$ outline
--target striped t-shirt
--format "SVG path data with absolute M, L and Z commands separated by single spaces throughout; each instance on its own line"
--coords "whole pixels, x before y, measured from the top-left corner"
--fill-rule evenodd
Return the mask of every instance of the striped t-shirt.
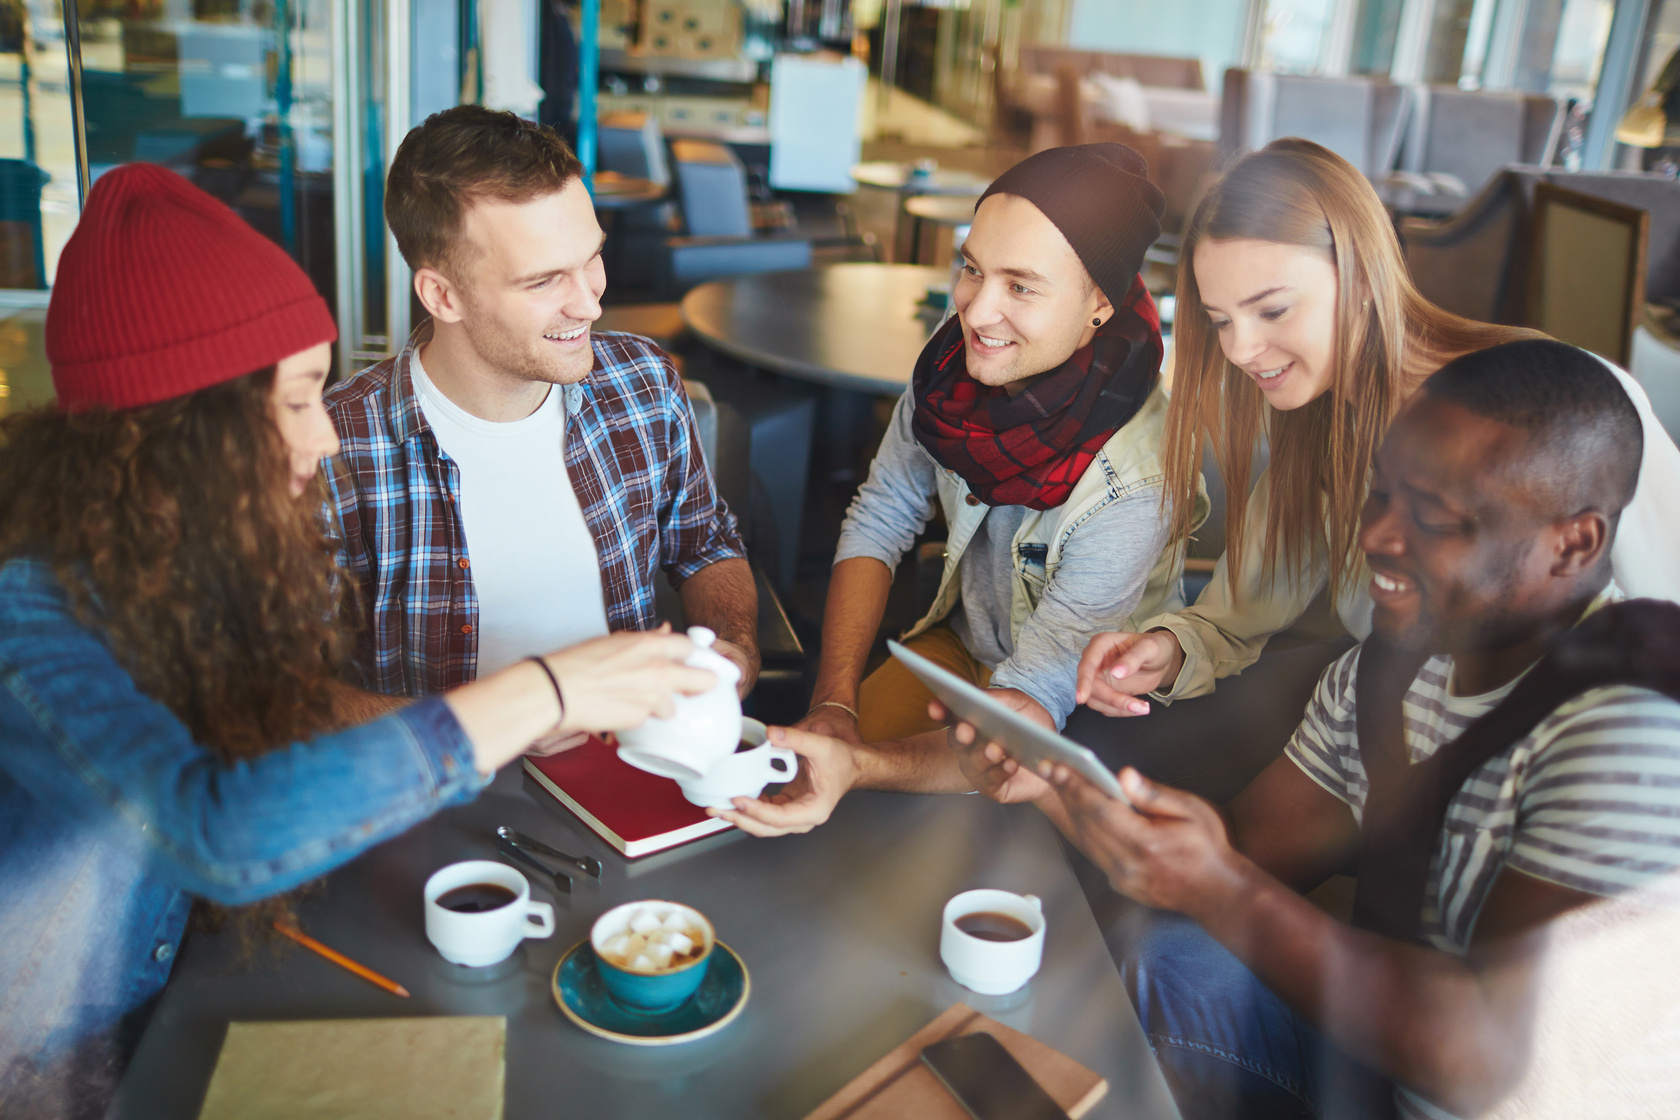
M 1608 897 L 1680 868 L 1680 704 L 1648 689 L 1618 686 L 1594 689 L 1559 707 L 1522 740 L 1476 769 L 1450 802 L 1426 885 L 1420 931 L 1438 949 L 1458 953 L 1467 951 L 1480 910 L 1504 866 L 1576 890 Z M 1360 820 L 1369 785 L 1358 751 L 1354 686 L 1360 649 L 1355 648 L 1327 669 L 1287 752 L 1311 779 L 1348 804 Z M 1413 762 L 1429 757 L 1507 695 L 1516 682 L 1489 693 L 1466 697 L 1450 695 L 1451 657 L 1431 657 L 1411 686 L 1404 701 L 1404 737 Z

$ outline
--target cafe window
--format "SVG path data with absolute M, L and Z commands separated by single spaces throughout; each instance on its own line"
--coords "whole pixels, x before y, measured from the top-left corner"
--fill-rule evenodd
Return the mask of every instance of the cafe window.
M 1396 81 L 1459 85 L 1464 88 L 1519 89 L 1591 102 L 1601 71 L 1616 0 L 1252 0 L 1257 8 L 1249 57 L 1255 67 L 1279 72 L 1387 76 Z
M 258 230 L 288 250 L 330 300 L 333 288 L 331 0 L 82 0 L 69 7 L 50 0 L 0 0 L 0 288 L 44 295 L 79 214 L 82 191 L 121 162 L 142 161 L 170 167 L 228 205 Z
M 1336 5 L 1342 0 L 1266 0 L 1259 30 L 1258 65 L 1260 69 L 1283 73 L 1315 73 L 1321 70 L 1321 57 Z
M 1591 102 L 1597 86 L 1615 7 L 1614 0 L 1556 0 L 1548 4 L 1519 2 L 1515 0 L 1474 0 L 1464 38 L 1457 82 L 1464 88 L 1516 89 Z

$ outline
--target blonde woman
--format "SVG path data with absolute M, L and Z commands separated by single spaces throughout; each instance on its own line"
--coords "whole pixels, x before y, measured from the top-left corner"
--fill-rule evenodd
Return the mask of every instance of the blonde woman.
M 1136 633 L 1101 633 L 1090 642 L 1079 667 L 1078 700 L 1106 716 L 1139 716 L 1162 702 L 1201 697 L 1257 661 L 1271 636 L 1289 628 L 1327 586 L 1344 627 L 1357 639 L 1369 633 L 1371 573 L 1357 552 L 1356 535 L 1373 453 L 1400 406 L 1430 374 L 1459 355 L 1537 333 L 1464 319 L 1428 303 L 1411 283 L 1392 224 L 1371 186 L 1351 165 L 1318 144 L 1290 137 L 1243 158 L 1212 186 L 1195 209 L 1185 235 L 1179 272 L 1175 376 L 1165 438 L 1166 496 L 1178 536 L 1187 536 L 1203 440 L 1210 436 L 1231 498 L 1226 514 L 1227 551 L 1194 606 L 1148 620 Z M 1124 727 L 1083 714 L 1068 732 L 1096 746 L 1118 739 L 1125 761 L 1213 796 L 1236 789 L 1284 746 L 1319 671 L 1346 642 L 1266 658 L 1236 696 Z M 1655 419 L 1639 385 L 1617 370 L 1644 423 L 1646 442 L 1639 489 L 1622 517 L 1613 558 L 1616 581 L 1628 595 L 1680 599 L 1680 453 Z M 1252 465 L 1263 437 L 1269 445 L 1270 465 L 1255 478 Z

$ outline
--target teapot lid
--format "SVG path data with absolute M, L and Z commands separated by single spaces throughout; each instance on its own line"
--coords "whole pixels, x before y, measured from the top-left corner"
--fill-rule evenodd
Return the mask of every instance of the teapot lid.
M 726 685 L 732 689 L 741 678 L 741 670 L 735 663 L 712 648 L 718 636 L 712 629 L 702 626 L 690 626 L 687 631 L 687 635 L 696 647 L 696 652 L 686 661 L 690 666 L 709 669 L 720 676 L 720 686 Z

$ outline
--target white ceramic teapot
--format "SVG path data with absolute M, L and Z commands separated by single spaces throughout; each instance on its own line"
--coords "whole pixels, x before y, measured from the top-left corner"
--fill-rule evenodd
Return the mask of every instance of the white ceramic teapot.
M 696 648 L 686 664 L 713 671 L 719 681 L 711 690 L 695 696 L 674 696 L 675 712 L 667 719 L 648 719 L 638 727 L 618 733 L 620 759 L 640 769 L 676 780 L 691 803 L 728 808 L 732 797 L 757 795 L 769 782 L 789 780 L 797 770 L 797 756 L 785 749 L 765 744 L 737 755 L 745 730 L 737 689 L 741 670 L 711 647 L 717 638 L 712 630 L 696 626 L 687 631 Z M 758 732 L 747 741 L 764 744 L 763 727 L 749 720 Z

